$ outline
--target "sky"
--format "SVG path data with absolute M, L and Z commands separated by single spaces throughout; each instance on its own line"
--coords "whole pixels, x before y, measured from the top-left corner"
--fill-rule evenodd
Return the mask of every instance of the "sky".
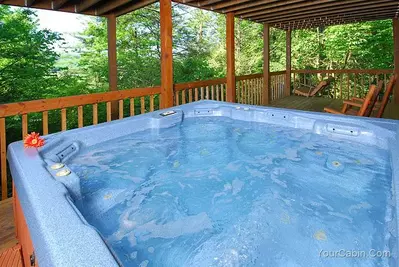
M 56 32 L 61 33 L 66 42 L 72 45 L 77 43 L 77 39 L 73 37 L 75 34 L 80 32 L 84 29 L 88 21 L 93 18 L 89 16 L 63 12 L 58 12 L 42 10 L 36 10 L 38 16 L 39 22 L 39 27 L 42 29 L 48 29 Z

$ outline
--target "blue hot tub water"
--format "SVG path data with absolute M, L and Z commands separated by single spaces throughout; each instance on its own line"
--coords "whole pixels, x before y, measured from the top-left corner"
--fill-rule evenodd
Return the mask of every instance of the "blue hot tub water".
M 73 201 L 87 221 L 97 229 L 123 266 L 351 266 L 390 266 L 392 257 L 365 257 L 334 258 L 321 256 L 322 251 L 392 251 L 396 241 L 396 225 L 393 221 L 394 206 L 392 199 L 392 174 L 389 151 L 373 146 L 361 144 L 316 134 L 311 131 L 269 124 L 234 120 L 227 117 L 197 117 L 184 119 L 175 126 L 158 130 L 146 130 L 91 146 L 82 148 L 77 156 L 72 157 L 65 163 L 80 178 L 80 192 Z

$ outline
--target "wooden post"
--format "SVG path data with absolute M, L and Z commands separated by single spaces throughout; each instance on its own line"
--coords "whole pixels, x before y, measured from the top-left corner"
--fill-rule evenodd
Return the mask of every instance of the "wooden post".
M 116 91 L 117 89 L 118 78 L 117 75 L 117 59 L 116 36 L 116 18 L 114 15 L 110 15 L 107 19 L 108 41 L 108 57 L 109 79 L 109 90 L 112 91 Z M 112 102 L 112 119 L 118 119 L 118 103 L 116 102 Z
M 161 49 L 161 99 L 160 108 L 168 108 L 173 106 L 173 69 L 172 39 L 172 13 L 171 0 L 160 0 L 160 27 Z
M 393 20 L 393 28 L 394 48 L 394 73 L 399 76 L 399 19 L 395 18 Z M 399 82 L 396 82 L 393 94 L 394 94 L 394 100 L 395 104 L 399 104 Z
M 285 85 L 284 96 L 289 96 L 291 92 L 291 29 L 288 29 L 286 32 L 286 72 Z
M 234 17 L 234 13 L 231 12 L 226 15 L 226 41 L 227 63 L 227 77 L 226 100 L 229 102 L 236 102 L 236 92 L 235 69 L 235 52 Z
M 270 40 L 269 36 L 270 30 L 270 25 L 268 24 L 264 24 L 263 36 L 264 42 L 264 52 L 263 59 L 264 63 L 263 70 L 263 79 L 264 81 L 263 86 L 263 90 L 262 105 L 268 105 L 270 100 L 269 98 L 270 92 L 270 45 L 269 47 Z

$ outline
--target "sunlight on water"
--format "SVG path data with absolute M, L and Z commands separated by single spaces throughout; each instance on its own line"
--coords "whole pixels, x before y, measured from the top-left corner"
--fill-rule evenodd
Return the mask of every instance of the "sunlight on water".
M 378 251 L 392 250 L 394 226 L 392 222 L 393 206 L 391 199 L 391 172 L 388 152 L 377 148 L 330 139 L 301 130 L 256 123 L 239 122 L 222 117 L 187 119 L 179 126 L 163 130 L 159 133 L 147 131 L 85 149 L 67 165 L 81 177 L 82 199 L 75 200 L 88 222 L 97 228 L 124 266 L 367 266 L 389 266 L 391 260 L 386 257 L 328 257 L 322 252 L 345 250 L 368 251 L 372 249 Z

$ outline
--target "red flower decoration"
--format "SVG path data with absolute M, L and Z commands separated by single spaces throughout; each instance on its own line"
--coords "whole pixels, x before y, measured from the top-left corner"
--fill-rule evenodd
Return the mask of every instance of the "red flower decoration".
M 45 142 L 44 139 L 41 138 L 39 133 L 32 132 L 32 133 L 27 135 L 24 140 L 24 147 L 27 148 L 33 148 L 31 147 L 38 148 L 44 146 Z

